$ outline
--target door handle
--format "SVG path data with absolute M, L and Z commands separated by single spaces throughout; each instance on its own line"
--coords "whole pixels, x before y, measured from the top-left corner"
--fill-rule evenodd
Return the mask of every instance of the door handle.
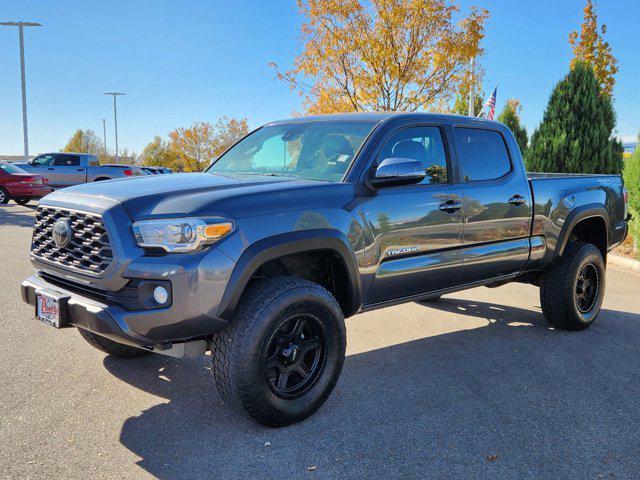
M 54 170 L 54 167 L 48 167 L 48 170 Z
M 79 168 L 78 167 L 77 171 L 81 172 L 85 170 L 81 168 Z
M 515 206 L 519 206 L 525 203 L 527 201 L 526 200 L 523 196 L 519 195 L 515 195 L 509 199 L 508 202 L 513 205 Z
M 441 204 L 439 207 L 440 210 L 449 213 L 453 213 L 458 210 L 462 208 L 462 204 L 458 202 L 452 201 L 454 200 L 450 200 L 445 203 Z

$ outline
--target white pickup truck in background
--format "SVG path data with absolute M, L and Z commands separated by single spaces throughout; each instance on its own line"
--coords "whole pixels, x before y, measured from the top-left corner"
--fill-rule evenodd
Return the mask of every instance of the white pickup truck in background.
M 90 182 L 145 175 L 147 174 L 139 167 L 132 165 L 119 165 L 101 166 L 97 157 L 89 154 L 66 152 L 64 153 L 48 153 L 40 155 L 29 162 L 14 164 L 29 173 L 41 175 L 47 178 L 49 187 L 57 189 Z

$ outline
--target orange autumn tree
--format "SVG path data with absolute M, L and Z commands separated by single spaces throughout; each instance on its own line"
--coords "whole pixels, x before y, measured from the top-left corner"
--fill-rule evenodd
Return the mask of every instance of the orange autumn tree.
M 573 49 L 574 57 L 571 62 L 571 69 L 579 62 L 583 61 L 591 65 L 594 71 L 596 78 L 601 86 L 601 90 L 608 95 L 612 95 L 615 82 L 615 75 L 618 71 L 617 62 L 616 58 L 613 56 L 611 46 L 604 39 L 607 29 L 604 23 L 598 30 L 598 19 L 594 4 L 592 0 L 588 0 L 584 10 L 584 19 L 579 34 L 576 30 L 569 35 L 569 42 Z
M 246 119 L 239 119 L 223 117 L 214 124 L 207 122 L 195 122 L 188 128 L 181 127 L 169 133 L 169 148 L 177 157 L 178 169 L 186 172 L 203 171 L 210 163 L 214 159 L 241 137 L 247 134 L 249 130 Z
M 468 79 L 468 66 L 471 59 L 481 54 L 480 42 L 484 36 L 484 26 L 489 11 L 473 7 L 466 17 L 461 15 L 458 5 L 452 0 L 314 0 L 297 0 L 305 20 L 302 26 L 302 52 L 295 58 L 293 68 L 283 72 L 274 63 L 278 78 L 287 82 L 305 98 L 305 107 L 309 114 L 376 110 L 391 111 L 414 111 L 420 109 L 444 110 Z

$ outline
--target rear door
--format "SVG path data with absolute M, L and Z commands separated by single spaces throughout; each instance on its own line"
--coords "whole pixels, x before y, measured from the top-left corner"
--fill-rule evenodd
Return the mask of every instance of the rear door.
M 463 283 L 471 283 L 518 272 L 526 263 L 529 253 L 529 239 L 532 217 L 531 192 L 523 171 L 521 157 L 512 158 L 504 136 L 500 131 L 477 127 L 456 127 L 454 131 L 455 141 L 463 182 L 463 218 L 464 226 L 462 256 Z
M 381 188 L 372 195 L 364 198 L 362 204 L 364 216 L 373 236 L 373 244 L 366 251 L 368 268 L 374 275 L 366 294 L 365 305 L 372 305 L 450 287 L 460 283 L 462 217 L 461 213 L 462 189 L 454 180 L 450 153 L 445 143 L 446 131 L 442 127 L 430 125 L 418 125 L 401 128 L 392 133 L 384 142 L 374 161 L 374 167 L 386 158 L 399 157 L 422 161 L 427 177 L 419 184 Z
M 55 176 L 55 186 L 58 188 L 62 188 L 86 182 L 86 168 L 81 163 L 81 156 L 76 154 L 56 154 L 54 162 Z

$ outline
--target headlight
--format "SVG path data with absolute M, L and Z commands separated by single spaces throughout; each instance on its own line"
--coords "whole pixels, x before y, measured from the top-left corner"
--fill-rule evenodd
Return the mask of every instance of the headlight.
M 190 218 L 177 218 L 171 219 L 146 220 L 134 222 L 132 226 L 136 242 L 140 247 L 151 247 L 162 248 L 168 252 L 190 252 L 198 250 L 205 245 L 214 243 L 230 233 L 233 229 L 233 222 L 223 222 L 209 223 L 202 219 Z

